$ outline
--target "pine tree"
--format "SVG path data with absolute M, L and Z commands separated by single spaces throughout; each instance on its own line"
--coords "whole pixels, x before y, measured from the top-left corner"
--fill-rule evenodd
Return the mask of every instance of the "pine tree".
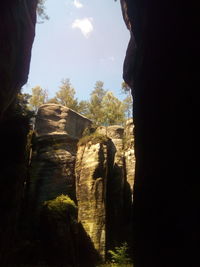
M 112 92 L 107 92 L 105 96 L 103 97 L 102 104 L 103 120 L 103 124 L 107 126 L 110 125 L 123 125 L 124 121 L 125 121 L 124 110 L 124 106 L 122 102 L 117 98 L 114 96 Z
M 104 83 L 101 81 L 97 81 L 93 90 L 90 95 L 91 97 L 90 96 L 89 109 L 88 107 L 89 111 L 88 118 L 90 118 L 96 126 L 102 124 L 103 120 L 102 102 L 103 98 L 106 94 L 107 91 L 103 89 Z
M 56 94 L 56 98 L 59 104 L 63 105 L 76 111 L 78 111 L 78 101 L 76 97 L 75 99 L 75 90 L 72 86 L 70 82 L 70 79 L 63 79 L 61 83 L 60 89 Z
M 30 109 L 32 109 L 36 114 L 37 112 L 39 107 L 46 102 L 47 98 L 47 92 L 46 90 L 41 88 L 40 86 L 35 86 L 37 87 L 32 88 L 32 96 L 30 98 L 29 103 Z

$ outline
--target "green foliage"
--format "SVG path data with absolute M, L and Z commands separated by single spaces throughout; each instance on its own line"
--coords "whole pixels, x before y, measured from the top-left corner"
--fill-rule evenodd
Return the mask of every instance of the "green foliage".
M 79 102 L 78 106 L 78 110 L 77 111 L 81 114 L 87 117 L 89 116 L 89 102 L 84 100 L 83 100 Z
M 121 85 L 122 92 L 125 93 L 125 94 L 130 93 L 131 89 L 128 84 L 123 81 Z
M 30 100 L 31 96 L 32 95 L 19 93 L 17 96 L 15 103 L 15 108 L 14 106 L 15 111 L 14 111 L 16 115 L 18 115 L 22 117 L 25 117 L 30 120 L 33 116 L 34 118 L 34 112 L 29 109 L 28 106 L 29 98 Z
M 45 103 L 48 103 L 59 104 L 59 103 L 56 97 L 55 97 L 48 99 L 49 100 Z
M 46 102 L 47 98 L 47 92 L 46 90 L 41 88 L 40 86 L 35 86 L 37 87 L 32 88 L 32 96 L 31 96 L 29 101 L 30 107 L 31 109 L 37 113 L 39 107 Z
M 60 103 L 62 105 L 67 106 L 67 107 L 72 109 L 76 111 L 78 111 L 78 101 L 76 97 L 75 99 L 75 90 L 72 86 L 70 82 L 70 79 L 63 79 L 61 83 L 60 89 L 56 94 L 56 98 L 59 104 Z
M 122 102 L 114 96 L 112 92 L 107 92 L 105 96 L 104 96 L 102 101 L 103 119 L 103 124 L 107 126 L 110 125 L 114 125 L 116 124 L 121 125 L 123 124 L 125 120 L 124 111 L 124 106 Z
M 104 85 L 102 81 L 97 81 L 95 85 L 94 89 L 91 93 L 90 101 L 88 107 L 89 112 L 87 117 L 93 121 L 93 123 L 97 126 L 102 125 L 106 125 L 123 124 L 125 119 L 124 112 L 125 108 L 122 102 L 113 95 L 113 93 L 103 89 L 103 85 Z
M 133 104 L 132 97 L 133 96 L 129 95 L 123 100 L 124 108 L 126 116 L 127 119 L 132 118 L 132 114 Z
M 69 218 L 73 220 L 77 217 L 77 207 L 74 202 L 74 201 L 70 199 L 67 195 L 63 195 L 63 194 L 52 200 L 46 201 L 45 201 L 43 206 L 46 211 L 51 218 L 63 220 L 65 221 L 69 219 Z
M 131 259 L 129 258 L 128 251 L 128 246 L 126 242 L 125 242 L 119 247 L 115 247 L 115 248 L 114 252 L 113 250 L 109 250 L 108 253 L 111 255 L 112 263 L 117 264 L 123 266 L 125 266 L 125 264 L 129 264 L 131 263 Z
M 103 122 L 103 117 L 102 102 L 103 98 L 106 94 L 107 91 L 103 89 L 104 83 L 101 81 L 97 81 L 93 90 L 90 95 L 89 110 L 88 118 L 92 120 L 94 124 L 99 125 L 101 125 Z
M 113 125 L 124 125 L 125 119 L 132 117 L 132 99 L 130 89 L 126 83 L 122 83 L 122 88 L 124 93 L 129 95 L 122 101 L 115 97 L 113 93 L 104 89 L 104 83 L 101 81 L 97 81 L 92 92 L 91 92 L 89 101 L 83 100 L 79 102 L 75 96 L 76 92 L 70 82 L 70 79 L 64 79 L 61 83 L 60 90 L 56 94 L 56 96 L 52 98 L 47 101 L 47 93 L 39 85 L 32 89 L 32 95 L 30 99 L 30 107 L 36 112 L 41 104 L 47 103 L 51 103 L 60 104 L 69 108 L 83 115 L 92 121 L 95 127 L 102 125 L 106 126 Z
M 78 145 L 79 146 L 87 144 L 89 142 L 93 143 L 91 144 L 104 143 L 106 142 L 110 139 L 106 136 L 95 132 L 89 135 L 84 136 L 79 140 Z
M 48 20 L 49 18 L 45 11 L 45 6 L 44 4 L 46 0 L 38 0 L 37 11 L 38 17 L 42 20 L 38 22 L 41 23 L 45 22 L 44 21 L 44 20 Z

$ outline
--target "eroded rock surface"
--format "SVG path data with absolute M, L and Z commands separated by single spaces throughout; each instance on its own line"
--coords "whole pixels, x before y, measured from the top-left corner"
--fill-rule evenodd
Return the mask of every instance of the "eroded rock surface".
M 36 134 L 31 167 L 30 190 L 35 203 L 40 206 L 44 201 L 52 199 L 62 194 L 68 194 L 75 201 L 75 178 L 74 169 L 78 138 L 80 138 L 84 130 L 91 122 L 86 118 L 66 107 L 55 104 L 46 104 L 41 106 L 38 112 L 36 120 L 35 129 Z
M 77 154 L 76 165 L 76 193 L 79 210 L 78 213 L 78 219 L 81 223 L 86 232 L 89 236 L 94 245 L 95 249 L 99 252 L 103 259 L 105 258 L 106 234 L 106 197 L 107 183 L 109 178 L 109 166 L 113 166 L 113 161 L 114 155 L 110 155 L 113 150 L 112 144 L 109 140 L 106 142 L 91 143 L 90 141 L 83 145 L 79 146 Z
M 135 160 L 134 141 L 134 126 L 133 121 L 134 120 L 130 119 L 126 122 L 124 133 L 124 150 L 126 175 L 127 182 L 129 185 L 131 190 L 132 196 L 133 198 L 133 191 L 135 172 Z
M 78 218 L 86 232 L 88 234 L 96 249 L 104 259 L 105 253 L 105 248 L 110 249 L 121 244 L 122 240 L 128 240 L 127 234 L 130 234 L 130 213 L 132 202 L 130 185 L 127 181 L 124 147 L 124 128 L 118 125 L 106 127 L 102 126 L 97 128 L 95 134 L 108 139 L 106 143 L 100 141 L 99 136 L 96 144 L 93 139 L 79 146 L 77 153 L 76 166 L 76 185 L 78 205 Z
M 36 119 L 35 132 L 36 130 L 36 136 L 55 135 L 63 134 L 78 139 L 81 137 L 84 130 L 87 127 L 91 124 L 91 121 L 80 114 L 67 107 L 57 104 L 45 104 L 40 107 Z

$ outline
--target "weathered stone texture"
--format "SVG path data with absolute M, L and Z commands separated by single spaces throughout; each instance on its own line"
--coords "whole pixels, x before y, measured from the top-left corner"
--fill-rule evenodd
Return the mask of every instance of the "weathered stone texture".
M 76 193 L 79 211 L 78 212 L 78 220 L 82 223 L 83 227 L 93 243 L 95 248 L 100 254 L 105 259 L 106 232 L 106 193 L 108 174 L 108 167 L 113 165 L 113 156 L 107 154 L 112 150 L 112 144 L 109 140 L 105 143 L 101 143 L 93 144 L 89 141 L 87 144 L 79 146 L 77 154 L 76 165 Z
M 36 135 L 39 136 L 52 135 L 65 134 L 74 138 L 80 138 L 85 128 L 89 126 L 91 123 L 91 121 L 78 113 L 72 110 L 67 107 L 57 104 L 44 104 L 39 108 L 38 113 L 36 119 L 36 123 L 35 127 Z
M 31 168 L 30 190 L 35 206 L 41 206 L 44 201 L 52 199 L 62 194 L 68 194 L 75 201 L 75 178 L 74 169 L 78 138 L 80 138 L 83 131 L 91 122 L 87 119 L 79 114 L 68 108 L 57 104 L 45 104 L 40 107 L 36 118 L 35 131 L 36 135 L 33 153 Z
M 105 253 L 105 248 L 110 249 L 121 244 L 122 240 L 127 239 L 128 228 L 130 230 L 131 193 L 129 184 L 126 177 L 127 173 L 125 161 L 124 146 L 124 128 L 118 125 L 106 127 L 102 126 L 98 127 L 95 134 L 100 134 L 107 137 L 109 141 L 109 146 L 98 141 L 98 143 L 94 144 L 90 141 L 84 145 L 80 145 L 77 152 L 76 167 L 76 189 L 78 205 L 79 210 L 78 215 L 79 220 L 82 224 L 86 232 L 90 237 L 97 251 L 104 257 Z M 102 240 L 102 234 L 106 230 L 106 234 Z M 134 143 L 130 141 L 128 149 L 131 149 L 130 145 Z M 128 175 L 132 175 L 130 171 Z
M 134 127 L 133 120 L 131 119 L 129 119 L 126 123 L 124 134 L 124 150 L 125 160 L 126 178 L 131 190 L 132 194 L 133 194 L 134 179 L 135 173 L 135 160 L 134 141 Z
M 124 199 L 125 190 L 125 184 L 126 180 L 125 173 L 126 173 L 124 161 L 124 148 L 123 139 L 124 129 L 122 126 L 115 125 L 106 127 L 102 126 L 97 128 L 97 132 L 105 135 L 111 139 L 113 144 L 114 150 L 114 160 L 111 173 L 107 185 L 107 208 L 106 206 L 107 212 L 107 245 L 112 248 L 116 246 L 120 243 L 122 233 L 121 229 L 124 220 L 123 211 L 125 203 L 124 204 L 125 198 Z

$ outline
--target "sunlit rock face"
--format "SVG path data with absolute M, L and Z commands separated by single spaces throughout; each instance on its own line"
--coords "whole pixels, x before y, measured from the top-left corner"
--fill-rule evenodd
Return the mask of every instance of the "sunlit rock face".
M 133 199 L 133 191 L 135 172 L 135 160 L 134 141 L 134 126 L 133 121 L 134 120 L 130 119 L 126 122 L 124 133 L 124 152 L 125 162 L 126 178 L 131 190 L 132 196 Z
M 62 194 L 68 194 L 71 198 L 75 200 L 75 181 L 74 170 L 77 147 L 77 142 L 81 136 L 85 128 L 90 125 L 91 122 L 87 119 L 79 114 L 68 108 L 57 104 L 46 104 L 41 106 L 36 117 L 35 132 L 36 135 L 33 146 L 33 153 L 30 174 L 31 172 L 30 183 L 31 195 L 35 200 L 35 204 L 40 205 L 45 201 L 56 197 Z
M 81 224 L 86 232 L 89 236 L 95 248 L 99 253 L 103 259 L 105 258 L 106 236 L 106 207 L 107 183 L 109 178 L 109 168 L 113 166 L 113 155 L 109 155 L 113 149 L 113 144 L 109 140 L 106 142 L 99 142 L 93 145 L 90 141 L 83 145 L 80 145 L 78 149 L 76 161 L 76 194 L 78 206 L 78 219 Z
M 124 128 L 116 125 L 107 127 L 101 126 L 97 128 L 95 134 L 100 134 L 108 139 L 108 142 L 98 140 L 96 144 L 91 141 L 88 141 L 84 144 L 79 145 L 76 160 L 76 192 L 78 204 L 78 215 L 79 221 L 82 225 L 85 231 L 89 236 L 99 254 L 104 258 L 106 250 L 121 244 L 122 240 L 129 240 L 128 235 L 130 236 L 130 228 L 131 220 L 130 215 L 132 202 L 130 185 L 127 180 L 124 147 Z
M 57 104 L 43 104 L 38 111 L 36 119 L 36 123 L 35 128 L 36 136 L 55 135 L 59 135 L 59 134 L 68 136 L 74 138 L 78 139 L 81 137 L 84 130 L 87 126 L 88 127 L 91 123 L 92 122 L 80 114 L 67 107 Z
M 112 140 L 114 152 L 114 158 L 111 175 L 110 176 L 107 185 L 107 193 L 108 191 L 107 198 L 107 246 L 111 247 L 115 247 L 119 244 L 121 239 L 125 232 L 122 230 L 122 226 L 124 226 L 124 222 L 126 219 L 125 210 L 127 206 L 126 199 L 126 194 L 128 198 L 129 193 L 126 190 L 126 172 L 125 168 L 124 145 L 124 127 L 117 125 L 107 127 L 101 126 L 96 130 L 97 132 L 105 135 Z

